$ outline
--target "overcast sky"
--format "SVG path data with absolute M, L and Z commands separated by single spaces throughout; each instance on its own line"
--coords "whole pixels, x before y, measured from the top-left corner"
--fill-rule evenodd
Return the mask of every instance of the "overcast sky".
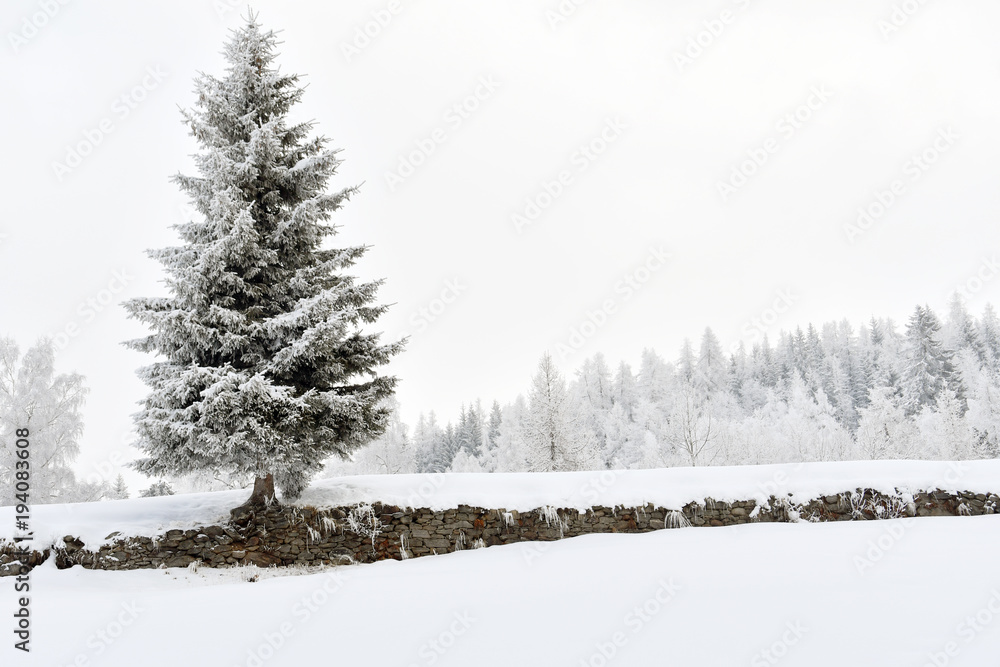
M 726 347 L 807 323 L 887 315 L 903 322 L 917 302 L 944 312 L 949 295 L 963 284 L 974 314 L 1000 293 L 997 211 L 1000 206 L 1000 4 L 984 0 L 803 2 L 799 0 L 559 2 L 266 2 L 253 5 L 265 27 L 282 30 L 281 69 L 306 75 L 309 90 L 296 113 L 314 120 L 345 158 L 334 188 L 363 183 L 360 194 L 334 219 L 342 228 L 336 243 L 372 245 L 357 274 L 387 280 L 380 297 L 395 305 L 381 323 L 389 336 L 413 335 L 408 349 L 393 365 L 406 420 L 431 409 L 453 420 L 462 401 L 508 401 L 525 389 L 541 354 L 548 349 L 568 374 L 595 351 L 636 365 L 645 346 L 673 359 L 684 340 L 712 326 Z M 241 2 L 180 0 L 165 3 L 4 0 L 0 60 L 3 213 L 0 219 L 0 331 L 26 345 L 47 334 L 60 341 L 58 369 L 83 373 L 91 390 L 79 470 L 86 475 L 110 457 L 133 458 L 126 444 L 132 412 L 146 391 L 133 372 L 151 360 L 119 344 L 144 332 L 117 304 L 126 297 L 161 294 L 161 270 L 143 251 L 176 243 L 172 227 L 190 213 L 170 174 L 191 171 L 194 142 L 180 121 L 178 106 L 190 106 L 196 72 L 222 73 L 221 46 L 247 9 Z

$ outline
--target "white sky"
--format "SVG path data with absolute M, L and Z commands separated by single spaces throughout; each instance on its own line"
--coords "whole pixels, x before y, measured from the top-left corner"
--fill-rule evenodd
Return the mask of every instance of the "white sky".
M 846 317 L 858 324 L 875 313 L 904 321 L 916 303 L 928 303 L 943 314 L 949 293 L 975 276 L 999 247 L 1000 5 L 984 0 L 927 3 L 887 37 L 878 27 L 893 14 L 893 0 L 657 2 L 586 2 L 553 29 L 546 15 L 558 2 L 406 1 L 364 49 L 348 58 L 342 49 L 386 2 L 315 3 L 266 1 L 255 4 L 266 27 L 283 30 L 282 70 L 308 75 L 309 88 L 299 112 L 344 151 L 337 188 L 364 182 L 361 192 L 336 218 L 340 243 L 374 245 L 356 271 L 363 277 L 385 277 L 382 301 L 396 304 L 382 322 L 389 335 L 416 332 L 407 351 L 393 364 L 406 420 L 431 409 L 453 420 L 462 401 L 507 401 L 526 388 L 541 352 L 552 351 L 568 373 L 595 351 L 636 364 L 644 346 L 673 358 L 684 340 L 711 325 L 726 345 L 753 340 L 752 326 L 784 292 L 791 303 L 767 331 Z M 43 1 L 6 0 L 0 10 L 0 64 L 3 213 L 0 217 L 0 331 L 23 344 L 77 327 L 58 357 L 59 370 L 82 372 L 91 389 L 80 471 L 87 475 L 111 457 L 132 458 L 125 443 L 131 414 L 146 391 L 133 372 L 149 359 L 118 344 L 143 332 L 117 304 L 122 298 L 159 293 L 160 268 L 143 251 L 176 243 L 170 226 L 185 219 L 184 199 L 167 178 L 177 171 L 191 172 L 194 147 L 176 108 L 191 105 L 195 72 L 222 73 L 221 48 L 245 5 L 189 0 L 153 4 L 112 0 L 63 4 L 31 37 Z M 404 183 L 391 190 L 384 176 L 439 127 L 446 137 Z M 896 179 L 900 193 L 880 219 L 850 242 L 844 229 Z M 519 234 L 511 218 L 565 170 L 568 186 Z M 578 352 L 565 357 L 556 350 L 608 298 L 614 310 Z M 58 179 L 52 166 L 102 124 L 113 129 L 75 169 Z M 752 151 L 774 151 L 725 203 L 717 188 Z M 456 279 L 461 293 L 418 332 L 413 322 Z M 497 83 L 459 124 L 448 109 L 474 93 L 483 78 Z M 987 280 L 969 299 L 974 313 L 997 297 L 1000 280 Z M 700 33 L 707 46 L 681 72 L 675 58 Z M 590 162 L 577 151 L 603 133 L 614 140 Z M 663 268 L 644 274 L 651 247 L 671 254 Z M 83 304 L 114 287 L 113 303 L 92 312 Z M 929 149 L 937 161 L 922 172 L 907 161 Z M 797 129 L 779 122 L 811 100 Z M 150 90 L 138 90 L 131 109 L 116 100 L 144 82 Z M 619 282 L 628 274 L 647 281 L 635 292 Z M 959 138 L 946 140 L 934 140 L 946 127 Z M 157 83 L 147 68 L 167 74 Z

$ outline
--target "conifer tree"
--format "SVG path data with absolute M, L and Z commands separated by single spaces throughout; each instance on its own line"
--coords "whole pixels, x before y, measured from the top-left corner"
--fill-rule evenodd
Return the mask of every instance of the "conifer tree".
M 980 337 L 983 343 L 988 361 L 994 368 L 1000 367 L 1000 321 L 995 310 L 991 304 L 986 304 L 982 317 L 979 323 L 978 330 Z
M 695 368 L 697 373 L 694 382 L 704 396 L 719 391 L 724 391 L 729 388 L 728 361 L 725 357 L 720 343 L 717 337 L 710 328 L 706 328 L 703 335 Z
M 118 474 L 114 483 L 111 489 L 111 497 L 114 499 L 128 499 L 130 495 L 125 481 L 123 475 Z
M 168 297 L 135 299 L 124 304 L 130 315 L 152 329 L 151 335 L 127 343 L 132 349 L 160 355 L 158 360 L 138 372 L 151 391 L 135 418 L 139 439 L 136 445 L 147 455 L 134 466 L 149 476 L 180 475 L 210 469 L 255 477 L 251 504 L 273 501 L 275 482 L 286 497 L 295 499 L 330 455 L 346 456 L 384 431 L 390 412 L 384 399 L 392 395 L 396 379 L 376 373 L 402 346 L 381 343 L 379 334 L 364 332 L 386 309 L 373 303 L 381 281 L 361 282 L 345 272 L 368 250 L 365 246 L 332 249 L 323 245 L 336 231 L 327 221 L 357 189 L 352 187 L 328 194 L 326 186 L 341 162 L 324 137 L 311 135 L 313 122 L 290 122 L 288 113 L 304 96 L 297 76 L 281 73 L 275 63 L 277 39 L 251 16 L 225 46 L 226 70 L 222 78 L 204 74 L 197 77 L 195 107 L 182 113 L 201 150 L 195 157 L 199 175 L 174 177 L 202 219 L 175 226 L 183 244 L 149 253 L 167 272 Z
M 458 435 L 453 425 L 449 422 L 446 426 L 438 441 L 434 445 L 433 453 L 430 466 L 431 471 L 436 472 L 443 472 L 448 470 L 457 453 L 461 448 Z
M 500 436 L 500 429 L 502 422 L 502 412 L 498 400 L 493 400 L 487 425 L 487 438 L 488 448 L 492 449 L 496 447 Z
M 533 379 L 529 399 L 529 406 L 524 425 L 524 436 L 528 451 L 529 470 L 533 472 L 549 472 L 585 469 L 585 462 L 593 453 L 587 450 L 592 444 L 581 428 L 563 377 L 556 367 L 550 354 L 545 353 L 539 363 L 538 370 Z
M 917 306 L 907 325 L 906 374 L 904 381 L 904 405 L 907 415 L 917 414 L 923 407 L 934 405 L 941 391 L 947 388 L 954 389 L 960 401 L 964 401 L 964 393 L 952 362 L 952 352 L 944 347 L 940 339 L 941 325 L 933 311 L 928 307 Z

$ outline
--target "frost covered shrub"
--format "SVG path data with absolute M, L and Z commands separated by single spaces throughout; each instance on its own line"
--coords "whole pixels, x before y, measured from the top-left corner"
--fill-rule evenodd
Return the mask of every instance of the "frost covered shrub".
M 383 526 L 370 503 L 360 503 L 349 512 L 346 519 L 349 530 L 360 536 L 371 539 L 373 547 L 378 536 L 382 533 Z

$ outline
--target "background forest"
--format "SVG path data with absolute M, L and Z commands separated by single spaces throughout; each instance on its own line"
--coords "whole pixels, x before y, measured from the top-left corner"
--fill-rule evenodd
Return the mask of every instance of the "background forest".
M 743 464 L 868 459 L 974 459 L 1000 456 L 1000 320 L 990 305 L 975 319 L 956 295 L 944 321 L 926 306 L 917 306 L 903 328 L 890 320 L 874 318 L 857 328 L 845 320 L 783 332 L 772 342 L 767 339 L 727 354 L 709 327 L 696 343 L 687 340 L 676 359 L 667 361 L 651 348 L 644 351 L 638 368 L 597 354 L 583 361 L 570 379 L 560 374 L 551 355 L 544 355 L 526 393 L 505 404 L 474 399 L 462 407 L 457 423 L 441 424 L 433 412 L 420 416 L 413 428 L 396 418 L 384 436 L 356 454 L 352 462 L 330 462 L 327 474 L 431 472 L 498 472 Z

